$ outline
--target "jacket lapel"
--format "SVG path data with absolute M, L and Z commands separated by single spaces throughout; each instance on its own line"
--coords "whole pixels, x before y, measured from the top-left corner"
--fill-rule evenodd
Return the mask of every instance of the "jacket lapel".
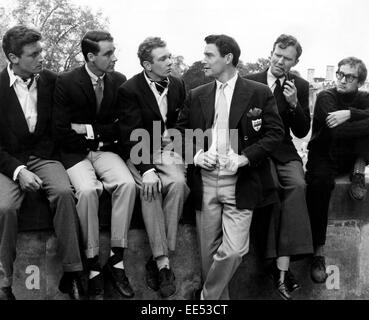
M 51 91 L 49 87 L 50 86 L 50 82 L 45 79 L 44 73 L 40 73 L 40 75 L 37 81 L 37 121 L 35 130 L 35 134 L 37 134 L 37 132 L 41 130 L 43 122 L 44 123 L 45 123 L 52 107 L 50 104 L 52 102 Z
M 101 103 L 100 114 L 106 112 L 109 107 L 114 105 L 112 103 L 114 96 L 112 79 L 111 78 L 111 74 L 106 73 L 104 81 L 104 86 L 103 99 Z
M 249 101 L 250 101 L 252 95 L 252 91 L 250 91 L 244 80 L 238 77 L 234 90 L 230 109 L 229 124 L 229 129 L 236 129 L 239 121 L 244 113 L 250 109 Z
M 143 97 L 147 104 L 148 105 L 152 108 L 155 114 L 162 119 L 162 118 L 158 104 L 154 94 L 148 84 L 146 80 L 144 74 L 144 70 L 139 76 L 139 84 Z
M 216 83 L 215 81 L 207 86 L 205 91 L 199 98 L 201 107 L 205 121 L 206 125 L 206 129 L 211 128 L 212 125 L 214 121 L 215 105 Z
M 84 65 L 80 69 L 78 82 L 89 102 L 90 110 L 93 114 L 96 114 L 96 98 L 91 79 L 87 72 Z

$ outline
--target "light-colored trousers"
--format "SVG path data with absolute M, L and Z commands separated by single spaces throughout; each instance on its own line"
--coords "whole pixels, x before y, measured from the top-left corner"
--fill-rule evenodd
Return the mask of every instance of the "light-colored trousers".
M 162 193 L 157 199 L 153 199 L 149 202 L 140 194 L 141 204 L 141 210 L 152 253 L 154 258 L 162 256 L 168 256 L 170 251 L 175 251 L 178 223 L 183 211 L 183 205 L 189 194 L 189 189 L 185 180 L 184 169 L 184 165 L 180 156 L 172 151 L 164 151 L 153 154 L 153 160 L 156 166 L 156 171 L 162 183 Z M 127 165 L 131 171 L 139 189 L 142 190 L 142 177 L 132 162 L 128 159 Z M 159 164 L 159 157 L 162 158 Z
M 121 247 L 126 248 L 128 245 L 128 232 L 133 212 L 136 194 L 136 188 L 134 180 L 124 161 L 115 153 L 103 151 L 90 151 L 85 159 L 75 165 L 67 170 L 70 179 L 74 187 L 77 199 L 77 211 L 79 218 L 81 227 L 85 251 L 87 258 L 92 258 L 99 254 L 99 221 L 98 219 L 99 197 L 105 188 L 111 195 L 112 208 L 111 217 L 111 247 Z
M 201 294 L 201 298 L 205 300 L 229 300 L 229 294 L 228 285 L 234 274 L 242 261 L 242 257 L 249 251 L 249 233 L 252 217 L 252 211 L 245 209 L 241 210 L 236 208 L 236 200 L 235 191 L 237 175 L 229 176 L 219 175 L 219 168 L 212 171 L 207 171 L 202 169 L 203 196 L 202 211 L 196 211 L 196 223 L 199 242 L 202 267 L 203 287 Z

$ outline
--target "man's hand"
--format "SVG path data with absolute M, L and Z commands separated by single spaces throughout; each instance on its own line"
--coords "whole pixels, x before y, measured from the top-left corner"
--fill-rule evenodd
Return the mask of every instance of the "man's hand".
M 71 123 L 71 126 L 72 130 L 76 131 L 77 134 L 83 134 L 83 135 L 87 134 L 86 124 L 85 126 L 85 124 L 81 124 Z
M 337 111 L 328 113 L 329 114 L 326 119 L 326 123 L 329 128 L 333 128 L 345 122 L 351 118 L 351 111 L 349 110 L 341 110 Z
M 283 93 L 285 97 L 291 108 L 296 108 L 298 102 L 297 95 L 297 89 L 292 81 L 285 81 L 285 83 Z
M 36 191 L 43 188 L 42 187 L 43 181 L 35 174 L 25 168 L 22 168 L 18 174 L 18 179 L 20 186 L 23 191 Z
M 217 159 L 217 155 L 209 151 L 205 152 L 201 152 L 198 156 L 196 160 L 196 165 L 197 165 L 204 169 L 209 171 L 213 171 L 216 167 Z
M 162 189 L 162 183 L 160 179 L 157 174 L 153 171 L 152 172 L 148 172 L 148 173 L 143 175 L 142 181 L 143 185 L 141 192 L 145 200 L 151 202 L 152 198 L 155 199 L 158 197 L 159 193 L 161 193 Z
M 237 172 L 238 168 L 245 166 L 250 163 L 247 157 L 243 155 L 239 155 L 235 153 L 233 153 L 228 157 L 228 161 L 226 165 L 226 168 L 231 171 L 235 173 Z

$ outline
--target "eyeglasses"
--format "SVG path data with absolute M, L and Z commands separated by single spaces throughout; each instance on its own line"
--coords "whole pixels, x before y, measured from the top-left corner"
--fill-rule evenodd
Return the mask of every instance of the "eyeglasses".
M 348 83 L 352 83 L 355 79 L 358 79 L 358 77 L 351 74 L 344 74 L 343 72 L 339 71 L 337 71 L 336 74 L 336 76 L 338 80 L 342 80 L 344 77 L 345 79 Z

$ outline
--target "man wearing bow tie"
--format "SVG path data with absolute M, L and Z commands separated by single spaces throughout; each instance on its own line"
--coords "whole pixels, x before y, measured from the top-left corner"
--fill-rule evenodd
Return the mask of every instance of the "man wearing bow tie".
M 176 293 L 175 276 L 169 258 L 169 253 L 175 250 L 178 222 L 182 214 L 183 206 L 189 192 L 184 175 L 184 167 L 181 157 L 173 151 L 172 141 L 169 133 L 175 124 L 185 98 L 185 87 L 183 81 L 170 75 L 172 64 L 172 58 L 163 40 L 157 37 L 146 38 L 139 46 L 138 55 L 143 71 L 124 83 L 119 89 L 118 97 L 120 112 L 120 122 L 124 156 L 133 175 L 140 190 L 142 213 L 152 252 L 152 256 L 146 264 L 146 281 L 148 286 L 159 293 L 164 299 Z M 142 142 L 136 143 L 132 137 L 137 134 L 142 137 Z M 140 155 L 137 148 L 141 149 L 143 156 Z
M 293 36 L 281 34 L 275 42 L 270 60 L 270 67 L 263 72 L 250 75 L 246 78 L 268 85 L 274 94 L 277 104 L 279 113 L 283 121 L 285 134 L 282 144 L 272 153 L 272 159 L 276 169 L 280 191 L 280 211 L 276 206 L 263 208 L 264 214 L 260 214 L 260 218 L 273 211 L 271 223 L 276 226 L 277 241 L 268 242 L 274 245 L 267 248 L 267 258 L 277 258 L 271 270 L 278 293 L 285 299 L 291 299 L 290 293 L 299 287 L 289 268 L 290 256 L 295 256 L 312 253 L 312 239 L 309 219 L 305 197 L 305 191 L 306 187 L 301 159 L 293 143 L 291 133 L 298 138 L 303 138 L 308 134 L 310 127 L 309 94 L 309 86 L 308 82 L 290 72 L 291 68 L 297 64 L 302 51 L 300 43 Z
M 178 120 L 177 125 L 186 138 L 186 152 L 193 147 L 194 161 L 188 168 L 188 182 L 195 201 L 197 230 L 200 246 L 203 286 L 199 298 L 206 300 L 230 299 L 228 285 L 249 248 L 249 231 L 254 208 L 262 202 L 275 201 L 276 195 L 269 165 L 268 157 L 281 141 L 283 136 L 283 126 L 273 96 L 268 87 L 255 82 L 240 78 L 236 69 L 241 51 L 235 40 L 227 35 L 211 35 L 205 38 L 206 43 L 203 62 L 205 74 L 213 77 L 217 80 L 191 90 Z M 211 139 L 200 141 L 196 139 L 188 139 L 187 129 L 205 132 L 210 130 Z
M 0 74 L 0 211 L 0 266 L 3 272 L 0 272 L 0 299 L 15 299 L 12 290 L 13 263 L 16 257 L 17 223 L 17 216 L 26 192 L 42 191 L 47 197 L 54 215 L 53 222 L 63 265 L 64 273 L 59 286 L 61 291 L 70 295 L 72 299 L 79 299 L 81 292 L 80 277 L 79 273 L 82 269 L 78 238 L 78 223 L 74 197 L 68 177 L 63 166 L 57 159 L 55 144 L 52 138 L 51 129 L 51 118 L 56 74 L 48 70 L 42 68 L 43 62 L 41 39 L 41 35 L 38 31 L 22 26 L 16 26 L 7 31 L 2 42 L 4 52 L 9 61 L 9 65 Z
M 111 280 L 113 285 L 122 296 L 131 298 L 134 294 L 125 272 L 123 260 L 124 249 L 127 248 L 128 234 L 135 201 L 136 190 L 134 181 L 126 165 L 119 155 L 118 114 L 116 108 L 117 89 L 127 79 L 124 75 L 114 70 L 116 60 L 113 39 L 109 33 L 102 31 L 89 31 L 83 38 L 81 44 L 84 57 L 86 62 L 83 66 L 63 74 L 58 77 L 55 90 L 54 123 L 57 137 L 60 143 L 62 161 L 65 167 L 76 192 L 77 201 L 77 210 L 80 221 L 89 274 L 88 293 L 90 299 L 102 299 L 104 292 L 104 280 L 102 272 Z M 99 260 L 99 224 L 98 219 L 99 197 L 105 188 L 111 195 L 111 250 L 109 258 L 102 271 Z

